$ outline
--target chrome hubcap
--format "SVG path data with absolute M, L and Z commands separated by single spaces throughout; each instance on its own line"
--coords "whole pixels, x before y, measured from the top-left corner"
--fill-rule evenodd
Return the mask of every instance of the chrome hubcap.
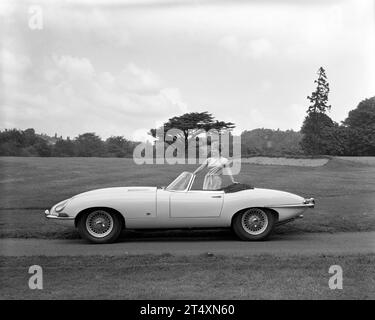
M 241 222 L 242 224 L 243 229 L 248 233 L 252 235 L 258 235 L 265 231 L 268 225 L 268 219 L 266 214 L 263 210 L 256 208 L 252 208 L 245 212 L 242 216 Z
M 97 238 L 102 238 L 110 234 L 113 229 L 113 224 L 114 224 L 112 216 L 107 212 L 105 211 L 92 211 L 88 216 L 86 220 L 86 228 L 90 235 Z

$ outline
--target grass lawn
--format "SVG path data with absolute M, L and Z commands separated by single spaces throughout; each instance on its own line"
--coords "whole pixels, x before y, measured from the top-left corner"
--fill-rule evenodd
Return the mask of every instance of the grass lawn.
M 154 299 L 375 299 L 375 280 L 373 276 L 375 269 L 375 255 L 331 256 L 303 256 L 275 257 L 268 255 L 235 258 L 220 256 L 207 256 L 177 257 L 169 255 L 147 255 L 141 256 L 107 257 L 96 256 L 86 257 L 30 257 L 8 258 L 0 257 L 0 299 L 7 299 Z M 28 285 L 28 267 L 35 264 L 43 267 L 43 290 L 29 290 Z M 328 281 L 331 276 L 328 272 L 330 265 L 340 265 L 343 270 L 343 290 L 329 290 Z
M 35 158 L 1 157 L 0 162 L 0 237 L 73 238 L 78 236 L 74 230 L 56 225 L 43 219 L 43 211 L 59 201 L 90 189 L 117 186 L 166 185 L 182 171 L 192 171 L 197 166 L 191 165 L 135 165 L 131 159 L 101 158 Z M 363 231 L 375 230 L 375 166 L 341 159 L 333 159 L 323 167 L 298 167 L 267 165 L 243 164 L 237 180 L 244 183 L 249 183 L 257 187 L 284 190 L 304 196 L 317 198 L 316 208 L 306 212 L 305 218 L 279 228 L 277 232 L 318 232 Z

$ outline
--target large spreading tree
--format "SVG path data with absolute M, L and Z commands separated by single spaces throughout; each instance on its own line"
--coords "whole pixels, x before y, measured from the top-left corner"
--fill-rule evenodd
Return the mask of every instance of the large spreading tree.
M 204 112 L 196 112 L 186 113 L 180 116 L 173 117 L 163 124 L 163 126 L 157 129 L 150 129 L 149 133 L 151 136 L 160 140 L 164 138 L 163 142 L 171 143 L 178 140 L 184 143 L 186 157 L 187 155 L 188 145 L 190 140 L 195 138 L 204 131 L 208 131 L 213 129 L 218 131 L 219 134 L 227 130 L 233 129 L 236 126 L 230 122 L 216 120 L 212 114 L 206 111 Z M 171 130 L 172 129 L 178 129 L 178 132 Z M 170 133 L 167 132 L 171 129 Z

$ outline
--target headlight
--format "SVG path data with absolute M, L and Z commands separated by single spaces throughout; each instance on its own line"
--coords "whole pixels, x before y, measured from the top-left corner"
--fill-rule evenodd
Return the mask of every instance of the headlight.
M 57 212 L 61 212 L 66 206 L 69 201 L 70 200 L 66 200 L 64 201 L 63 201 L 57 204 L 54 210 Z

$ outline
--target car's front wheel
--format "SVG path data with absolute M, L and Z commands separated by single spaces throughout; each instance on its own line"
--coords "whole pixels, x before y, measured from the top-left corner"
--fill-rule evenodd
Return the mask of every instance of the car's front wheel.
M 264 240 L 269 236 L 273 229 L 275 224 L 276 218 L 273 212 L 269 210 L 257 208 L 249 208 L 239 213 L 234 217 L 232 227 L 234 231 L 239 238 L 243 240 Z
M 86 239 L 93 243 L 110 243 L 116 241 L 120 234 L 122 229 L 122 224 L 120 219 L 118 215 L 114 212 L 108 210 L 100 209 L 94 209 L 84 213 L 80 218 L 77 224 L 78 230 L 82 238 Z

